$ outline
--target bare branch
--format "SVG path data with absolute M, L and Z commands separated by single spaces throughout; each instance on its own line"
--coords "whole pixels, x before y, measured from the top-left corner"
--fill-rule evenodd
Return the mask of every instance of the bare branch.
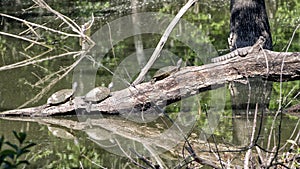
M 76 24 L 73 20 L 68 17 L 67 17 L 51 8 L 47 3 L 42 0 L 33 0 L 33 2 L 34 2 L 42 8 L 44 8 L 48 10 L 50 12 L 56 15 L 57 16 L 73 30 L 71 31 L 73 31 L 83 37 L 85 36 L 82 31 L 79 30 L 81 30 L 80 26 Z
M 0 71 L 9 70 L 9 69 L 13 69 L 26 66 L 29 65 L 38 63 L 49 60 L 55 59 L 66 56 L 70 55 L 74 56 L 72 55 L 77 55 L 81 53 L 81 51 L 74 51 L 76 52 L 71 52 L 65 53 L 58 55 L 48 57 L 37 60 L 33 60 L 41 56 L 42 55 L 46 54 L 44 53 L 42 54 L 27 60 L 21 61 L 13 64 L 0 67 Z M 51 51 L 46 51 L 47 53 Z
M 48 49 L 51 48 L 50 46 L 45 44 L 46 43 L 41 43 L 30 39 L 28 38 L 23 37 L 21 36 L 8 33 L 0 31 L 1 36 L 2 35 L 11 37 L 23 40 L 29 42 L 33 43 L 34 44 L 35 44 L 48 48 Z
M 256 102 L 256 105 L 254 117 L 252 129 L 251 139 L 250 140 L 251 144 L 253 144 L 255 133 L 255 131 L 257 120 L 258 104 Z M 244 169 L 248 169 L 249 167 L 249 162 L 252 150 L 253 149 L 248 149 L 245 155 L 244 164 Z
M 189 0 L 180 10 L 173 20 L 171 22 L 166 29 L 152 55 L 147 63 L 138 76 L 132 84 L 135 85 L 136 85 L 143 81 L 146 74 L 151 67 L 158 58 L 161 55 L 159 55 L 165 44 L 170 34 L 180 19 L 185 13 L 194 3 L 198 1 L 199 0 Z
M 84 57 L 80 57 L 78 60 L 71 65 L 62 70 L 66 72 L 64 73 L 56 78 L 57 79 L 52 80 L 45 88 L 43 88 L 41 92 L 31 99 L 20 106 L 17 108 L 21 108 L 24 107 L 29 104 L 33 102 L 35 102 L 41 99 L 45 94 L 47 92 L 59 81 L 62 79 L 72 71 Z M 82 53 L 78 53 L 77 55 L 81 54 Z
M 9 18 L 22 22 L 27 25 L 32 32 L 35 32 L 31 27 L 29 26 L 32 26 L 44 29 L 44 30 L 49 31 L 60 34 L 71 37 L 81 37 L 80 35 L 76 34 L 72 34 L 64 32 L 50 28 L 42 25 L 30 22 L 16 17 L 1 13 L 0 12 L 0 16 L 1 16 Z M 35 33 L 36 35 L 37 37 L 37 34 Z
M 295 36 L 296 32 L 300 27 L 300 25 L 299 23 L 293 32 L 292 36 L 287 47 L 286 51 L 287 53 L 293 40 Z

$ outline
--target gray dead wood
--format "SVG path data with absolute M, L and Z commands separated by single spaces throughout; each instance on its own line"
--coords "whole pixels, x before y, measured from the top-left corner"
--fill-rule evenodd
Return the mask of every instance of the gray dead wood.
M 260 76 L 269 80 L 279 82 L 282 73 L 282 80 L 287 81 L 300 80 L 300 52 L 275 52 L 267 50 L 263 50 L 258 53 L 252 53 L 247 55 L 247 57 L 236 57 L 231 59 L 216 63 L 199 66 L 186 67 L 164 79 L 156 82 L 153 85 L 151 82 L 147 82 L 115 92 L 112 92 L 112 96 L 101 102 L 93 105 L 92 104 L 91 111 L 100 112 L 110 114 L 117 114 L 150 109 L 160 105 L 164 102 L 168 104 L 178 101 L 182 98 L 188 97 L 196 94 L 200 92 L 209 90 L 224 86 L 225 83 L 248 77 Z M 72 99 L 72 101 L 56 106 L 47 107 L 43 106 L 8 111 L 0 113 L 0 115 L 7 116 L 11 115 L 24 116 L 43 116 L 60 115 L 68 113 L 74 113 L 75 107 L 78 109 L 85 109 L 87 105 L 76 103 L 76 105 Z M 266 64 L 266 60 L 268 60 L 268 64 Z

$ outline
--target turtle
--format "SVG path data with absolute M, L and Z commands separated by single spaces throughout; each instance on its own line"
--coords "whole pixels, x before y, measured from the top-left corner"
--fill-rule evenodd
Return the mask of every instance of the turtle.
M 48 99 L 47 102 L 48 105 L 56 105 L 64 103 L 71 99 L 72 95 L 73 97 L 74 91 L 73 89 L 63 89 L 61 90 L 60 90 L 51 95 Z
M 84 100 L 88 102 L 99 102 L 103 100 L 109 96 L 110 94 L 110 89 L 106 87 L 100 87 L 102 86 L 98 87 L 97 87 L 91 90 L 85 95 Z
M 161 80 L 167 77 L 174 72 L 178 71 L 181 65 L 182 61 L 182 59 L 179 59 L 176 66 L 169 66 L 161 68 L 155 73 L 152 79 L 153 81 L 151 82 L 154 82 L 160 80 Z

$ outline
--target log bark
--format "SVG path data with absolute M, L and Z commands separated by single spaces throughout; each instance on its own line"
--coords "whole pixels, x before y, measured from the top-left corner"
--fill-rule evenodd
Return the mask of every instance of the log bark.
M 112 93 L 112 96 L 101 102 L 93 105 L 89 107 L 90 111 L 86 111 L 87 103 L 84 103 L 81 98 L 76 98 L 66 103 L 56 106 L 47 106 L 45 105 L 37 107 L 16 110 L 12 110 L 0 113 L 3 116 L 10 116 L 14 115 L 21 116 L 47 116 L 71 113 L 73 114 L 75 109 L 77 110 L 77 114 L 91 112 L 97 113 L 118 114 L 133 112 L 137 112 L 149 110 L 156 110 L 160 107 L 178 101 L 182 98 L 188 97 L 196 94 L 200 92 L 209 90 L 224 86 L 224 84 L 230 82 L 247 77 L 249 78 L 258 76 L 266 79 L 270 81 L 291 81 L 300 79 L 300 52 L 275 52 L 267 50 L 263 50 L 258 53 L 253 53 L 249 54 L 245 57 L 238 57 L 216 63 L 199 66 L 185 67 L 166 78 L 155 83 L 147 82 Z

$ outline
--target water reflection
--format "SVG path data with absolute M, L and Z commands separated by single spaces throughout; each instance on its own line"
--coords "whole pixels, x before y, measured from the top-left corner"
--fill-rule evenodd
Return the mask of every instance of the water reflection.
M 24 118 L 6 118 L 0 120 L 1 133 L 5 136 L 7 140 L 13 140 L 11 130 L 24 131 L 28 134 L 28 139 L 39 144 L 33 150 L 30 156 L 33 157 L 31 161 L 32 165 L 41 167 L 49 165 L 58 166 L 59 155 L 72 156 L 83 155 L 91 159 L 94 153 L 98 154 L 98 158 L 94 160 L 99 164 L 106 167 L 111 167 L 112 164 L 106 162 L 112 158 L 117 160 L 118 166 L 127 165 L 131 165 L 121 156 L 136 158 L 136 152 L 145 156 L 146 152 L 150 153 L 151 157 L 159 151 L 160 153 L 164 148 L 166 152 L 157 154 L 161 156 L 162 160 L 168 167 L 176 165 L 177 160 L 174 160 L 181 154 L 179 150 L 183 147 L 183 141 L 172 140 L 179 144 L 173 148 L 168 147 L 170 139 L 175 137 L 167 136 L 160 140 L 156 136 L 161 134 L 165 129 L 160 126 L 165 124 L 161 121 L 157 121 L 145 124 L 129 122 L 119 117 L 110 117 L 112 116 L 99 119 L 93 119 L 88 122 L 78 122 L 72 117 L 34 119 Z M 221 126 L 215 131 L 217 140 L 208 138 L 212 144 L 215 141 L 219 142 L 219 150 L 226 150 L 231 143 L 237 147 L 241 147 L 249 145 L 249 136 L 245 131 L 251 132 L 252 119 L 236 118 L 231 121 L 222 120 L 222 123 L 233 122 L 229 125 Z M 284 116 L 282 123 L 282 133 L 281 138 L 283 145 L 295 130 L 300 131 L 300 126 L 296 124 L 299 123 L 299 119 Z M 205 140 L 199 140 L 201 125 L 192 130 L 192 135 L 189 139 L 199 156 L 205 155 L 205 151 L 209 150 Z M 264 148 L 267 144 L 268 136 L 270 132 L 272 117 L 266 117 L 264 121 L 262 132 L 258 143 Z M 86 166 L 93 165 L 88 163 L 83 159 L 81 160 L 86 162 Z M 273 132 L 278 132 L 278 128 L 274 128 Z M 233 150 L 238 148 L 231 147 Z M 59 159 L 63 161 L 68 159 Z M 68 166 L 73 162 L 69 162 Z M 49 153 L 46 156 L 45 152 Z M 247 126 L 244 124 L 251 124 Z

